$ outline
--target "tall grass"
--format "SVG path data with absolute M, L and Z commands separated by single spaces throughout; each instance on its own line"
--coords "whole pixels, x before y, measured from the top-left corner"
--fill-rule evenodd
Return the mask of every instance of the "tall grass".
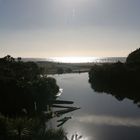
M 46 130 L 45 126 L 44 125 L 39 118 L 29 118 L 25 117 L 11 118 L 0 115 L 0 140 L 66 140 L 66 134 L 64 130 L 63 129 L 59 129 L 55 130 L 55 129 Z

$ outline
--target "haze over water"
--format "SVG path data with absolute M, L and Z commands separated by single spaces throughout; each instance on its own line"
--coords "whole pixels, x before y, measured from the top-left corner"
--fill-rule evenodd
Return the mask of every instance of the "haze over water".
M 52 57 L 45 60 L 56 62 L 67 63 L 89 63 L 93 62 L 98 63 L 110 63 L 120 61 L 121 62 L 125 62 L 126 58 L 124 57 Z

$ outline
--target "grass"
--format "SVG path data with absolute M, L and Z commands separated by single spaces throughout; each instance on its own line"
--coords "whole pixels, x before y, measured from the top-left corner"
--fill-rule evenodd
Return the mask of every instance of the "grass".
M 45 125 L 41 122 L 39 118 L 32 118 L 22 117 L 12 118 L 6 117 L 2 115 L 0 115 L 0 140 L 62 140 L 66 139 L 66 134 L 64 130 L 62 129 L 56 129 L 58 130 L 52 129 L 46 130 L 46 129 Z

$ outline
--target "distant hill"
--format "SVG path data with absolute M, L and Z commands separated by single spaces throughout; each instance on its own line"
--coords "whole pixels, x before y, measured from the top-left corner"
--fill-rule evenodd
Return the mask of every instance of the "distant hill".
M 126 60 L 126 63 L 129 64 L 140 64 L 140 48 L 136 50 L 129 54 Z

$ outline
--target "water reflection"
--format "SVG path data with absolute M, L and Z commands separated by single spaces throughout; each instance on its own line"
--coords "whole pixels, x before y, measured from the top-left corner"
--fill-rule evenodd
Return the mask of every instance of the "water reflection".
M 136 127 L 140 127 L 140 118 L 136 118 L 122 117 L 108 116 L 92 115 L 88 115 L 86 116 L 82 116 L 76 117 L 76 121 L 82 123 L 97 125 L 102 125 L 117 126 L 125 126 L 129 127 L 133 126 Z
M 132 100 L 126 99 L 120 102 L 120 101 L 115 98 L 110 94 L 100 94 L 92 89 L 89 83 L 88 82 L 88 73 L 84 73 L 80 74 L 74 74 L 54 75 L 54 76 L 57 80 L 58 85 L 63 88 L 63 94 L 59 98 L 64 100 L 67 99 L 74 101 L 76 106 L 80 106 L 82 108 L 81 109 L 69 114 L 73 118 L 70 120 L 65 124 L 64 125 L 64 129 L 68 132 L 68 136 L 70 139 L 73 134 L 78 134 L 83 136 L 83 139 L 90 140 L 139 140 L 140 138 L 140 108 L 139 108 L 134 104 L 133 104 Z
M 120 88 L 120 85 L 110 86 L 108 84 L 100 82 L 96 82 L 96 79 L 95 81 L 90 83 L 91 84 L 91 88 L 95 91 L 99 93 L 104 93 L 113 95 L 117 100 L 121 101 L 125 99 L 126 98 L 127 98 L 133 101 L 134 104 L 137 104 L 138 107 L 140 107 L 140 96 L 139 91 L 140 93 L 140 88 L 138 87 L 134 87 L 133 85 L 131 86 L 126 86 L 125 84 L 124 88 L 122 84 Z

